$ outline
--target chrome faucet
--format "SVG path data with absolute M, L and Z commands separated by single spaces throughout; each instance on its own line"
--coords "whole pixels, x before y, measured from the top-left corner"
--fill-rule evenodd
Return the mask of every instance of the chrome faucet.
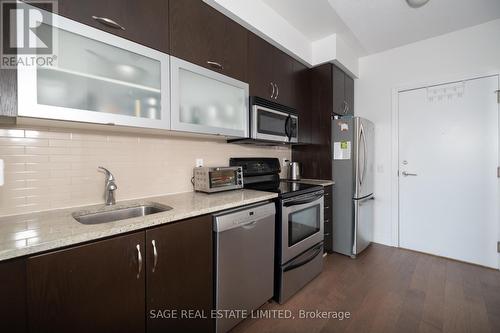
M 116 203 L 115 196 L 115 192 L 117 188 L 117 186 L 115 182 L 115 178 L 111 172 L 105 168 L 101 166 L 97 168 L 105 172 L 106 177 L 105 184 L 105 204 L 109 206 L 109 205 L 113 205 Z

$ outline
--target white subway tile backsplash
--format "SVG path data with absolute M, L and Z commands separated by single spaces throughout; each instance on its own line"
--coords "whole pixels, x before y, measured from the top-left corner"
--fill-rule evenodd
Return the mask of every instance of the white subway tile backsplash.
M 94 204 L 103 202 L 104 175 L 96 169 L 101 165 L 108 168 L 116 175 L 118 185 L 117 200 L 124 200 L 173 193 L 192 191 L 191 179 L 195 158 L 203 158 L 206 166 L 227 165 L 230 157 L 260 156 L 267 157 L 290 158 L 290 149 L 284 148 L 242 146 L 196 138 L 165 136 L 113 134 L 80 130 L 64 130 L 44 128 L 0 129 L 0 156 L 5 162 L 5 186 L 0 187 L 0 216 L 24 213 L 43 210 Z

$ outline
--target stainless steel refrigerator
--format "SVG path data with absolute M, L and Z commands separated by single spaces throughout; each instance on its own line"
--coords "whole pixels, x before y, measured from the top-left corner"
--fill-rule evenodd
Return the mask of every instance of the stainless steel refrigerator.
M 358 117 L 344 117 L 332 120 L 332 157 L 333 179 L 335 183 L 333 194 L 332 218 L 333 217 L 331 234 L 333 251 L 350 256 L 354 258 L 370 244 L 373 238 L 374 172 L 374 126 L 371 121 Z

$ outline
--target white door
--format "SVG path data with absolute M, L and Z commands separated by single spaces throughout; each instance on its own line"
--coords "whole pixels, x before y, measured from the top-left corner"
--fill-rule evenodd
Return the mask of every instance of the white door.
M 399 98 L 399 234 L 401 247 L 491 267 L 498 268 L 497 240 L 499 235 L 498 208 L 499 204 L 497 171 L 498 161 L 498 118 L 499 106 L 495 92 L 499 88 L 498 75 L 484 78 L 400 92 Z

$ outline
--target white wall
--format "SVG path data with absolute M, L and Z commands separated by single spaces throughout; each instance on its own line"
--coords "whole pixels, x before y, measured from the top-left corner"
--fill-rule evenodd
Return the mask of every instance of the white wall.
M 478 75 L 500 73 L 500 19 L 483 24 L 437 37 L 361 58 L 359 62 L 360 77 L 355 84 L 355 106 L 356 114 L 374 121 L 376 126 L 376 158 L 375 193 L 376 197 L 375 214 L 375 228 L 374 241 L 382 244 L 393 245 L 397 238 L 391 224 L 391 175 L 398 170 L 391 170 L 392 135 L 391 131 L 392 89 L 408 86 L 474 77 Z M 424 128 L 421 133 L 426 133 Z

